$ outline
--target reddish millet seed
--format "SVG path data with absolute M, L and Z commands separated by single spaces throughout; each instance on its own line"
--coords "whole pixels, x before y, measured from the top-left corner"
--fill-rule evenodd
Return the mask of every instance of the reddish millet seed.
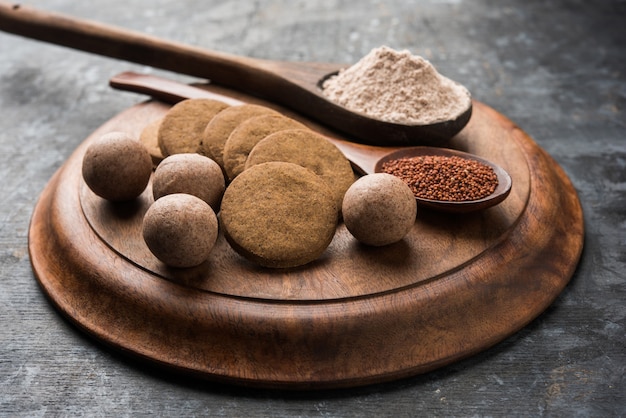
M 498 179 L 492 168 L 478 161 L 454 156 L 419 156 L 392 160 L 383 164 L 382 171 L 399 177 L 410 187 L 416 197 L 434 200 L 453 201 L 467 201 L 481 199 L 488 196 L 494 192 L 498 184 Z

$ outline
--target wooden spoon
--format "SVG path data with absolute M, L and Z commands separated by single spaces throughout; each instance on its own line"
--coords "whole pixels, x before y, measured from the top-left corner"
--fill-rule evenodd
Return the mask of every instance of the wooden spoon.
M 364 174 L 369 174 L 382 172 L 383 163 L 395 159 L 426 155 L 457 156 L 478 161 L 491 167 L 498 177 L 498 186 L 492 194 L 484 198 L 470 201 L 439 201 L 416 197 L 417 203 L 421 206 L 436 210 L 457 213 L 465 213 L 485 209 L 501 202 L 507 197 L 510 192 L 512 184 L 511 178 L 507 172 L 496 164 L 475 155 L 447 148 L 422 146 L 393 148 L 359 144 L 326 135 L 326 138 L 337 146 L 352 163 L 356 170 Z M 155 76 L 139 74 L 131 72 L 125 72 L 113 77 L 110 81 L 111 86 L 118 89 L 146 94 L 169 103 L 175 103 L 182 100 L 192 98 L 210 98 L 223 101 L 232 105 L 244 104 L 242 101 L 200 88 Z
M 349 110 L 330 101 L 324 96 L 320 85 L 326 78 L 339 70 L 341 66 L 334 64 L 283 62 L 255 59 L 211 51 L 165 40 L 139 33 L 94 22 L 41 11 L 18 4 L 0 3 L 0 30 L 19 35 L 98 54 L 202 78 L 207 78 L 216 83 L 281 104 L 346 134 L 360 142 L 379 145 L 439 145 L 457 134 L 469 121 L 472 111 L 472 103 L 468 100 L 468 107 L 451 120 L 427 125 L 407 125 L 381 121 Z

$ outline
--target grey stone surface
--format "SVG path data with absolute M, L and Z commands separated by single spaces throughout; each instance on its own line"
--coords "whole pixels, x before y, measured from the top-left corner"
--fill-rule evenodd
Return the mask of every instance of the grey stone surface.
M 128 69 L 155 73 L 188 82 L 186 77 L 0 33 L 0 172 L 2 180 L 0 206 L 0 416 L 325 416 L 340 417 L 375 416 L 626 416 L 626 313 L 626 53 L 626 2 L 620 0 L 495 1 L 491 0 L 367 1 L 320 0 L 315 2 L 267 0 L 248 2 L 209 1 L 31 0 L 28 5 L 108 23 L 215 50 L 268 59 L 353 63 L 373 48 L 384 44 L 399 49 L 408 49 L 431 60 L 442 73 L 466 85 L 476 97 L 514 120 L 557 160 L 573 181 L 583 204 L 587 232 L 582 260 L 570 284 L 546 312 L 518 333 L 483 353 L 433 372 L 400 381 L 357 389 L 308 393 L 289 393 L 228 387 L 165 374 L 111 352 L 65 322 L 44 298 L 31 272 L 27 247 L 27 232 L 32 209 L 45 184 L 78 144 L 101 124 L 144 97 L 112 90 L 106 85 L 110 76 Z

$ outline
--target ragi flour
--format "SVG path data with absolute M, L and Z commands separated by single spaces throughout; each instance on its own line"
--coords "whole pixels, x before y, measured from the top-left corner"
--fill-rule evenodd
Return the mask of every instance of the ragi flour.
M 429 124 L 454 119 L 467 109 L 470 103 L 470 94 L 465 87 L 439 74 L 430 62 L 421 57 L 412 55 L 408 50 L 397 51 L 385 46 L 373 50 L 357 63 L 325 81 L 323 85 L 323 92 L 332 101 L 354 111 L 385 121 L 404 124 Z

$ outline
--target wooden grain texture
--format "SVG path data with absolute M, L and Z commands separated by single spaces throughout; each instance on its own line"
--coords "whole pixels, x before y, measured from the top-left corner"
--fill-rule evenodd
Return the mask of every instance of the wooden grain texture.
M 514 180 L 511 195 L 501 204 L 478 214 L 455 216 L 423 210 L 406 240 L 388 248 L 374 249 L 358 245 L 341 225 L 329 249 L 318 261 L 299 269 L 269 270 L 253 266 L 232 251 L 221 236 L 209 261 L 198 268 L 184 271 L 168 269 L 150 255 L 138 235 L 141 216 L 150 203 L 149 193 L 129 205 L 113 205 L 96 197 L 83 184 L 79 170 L 86 145 L 103 132 L 122 129 L 134 133 L 168 109 L 163 103 L 151 102 L 128 109 L 95 131 L 74 153 L 46 187 L 34 212 L 29 239 L 30 257 L 39 283 L 56 307 L 73 322 L 94 337 L 126 353 L 205 378 L 255 386 L 305 389 L 354 386 L 391 380 L 428 371 L 484 350 L 515 332 L 545 310 L 567 284 L 581 255 L 583 236 L 582 211 L 575 192 L 562 170 L 534 141 L 501 114 L 478 102 L 470 124 L 451 143 L 455 148 L 486 157 L 505 168 Z
M 0 33 L 0 109 L 0 134 L 2 186 L 0 264 L 0 417 L 87 416 L 342 417 L 409 417 L 413 416 L 542 417 L 626 417 L 626 333 L 626 300 L 624 244 L 626 233 L 626 184 L 623 94 L 626 83 L 623 61 L 626 9 L 621 2 L 576 2 L 557 0 L 542 2 L 501 1 L 443 2 L 378 2 L 346 1 L 294 2 L 279 0 L 239 3 L 208 0 L 199 7 L 182 7 L 180 2 L 100 0 L 79 3 L 62 0 L 29 0 L 27 4 L 149 32 L 171 39 L 246 56 L 295 61 L 352 62 L 382 43 L 410 50 L 429 58 L 444 74 L 466 83 L 476 98 L 515 121 L 562 166 L 578 192 L 585 216 L 585 247 L 579 266 L 566 288 L 542 315 L 515 334 L 478 355 L 425 374 L 380 385 L 311 393 L 289 393 L 217 384 L 159 371 L 152 365 L 128 360 L 76 330 L 48 304 L 32 272 L 27 247 L 28 226 L 37 199 L 55 171 L 87 136 L 112 116 L 143 99 L 106 88 L 110 76 L 126 70 L 160 73 L 156 70 Z M 188 82 L 199 80 L 164 72 L 163 76 Z

